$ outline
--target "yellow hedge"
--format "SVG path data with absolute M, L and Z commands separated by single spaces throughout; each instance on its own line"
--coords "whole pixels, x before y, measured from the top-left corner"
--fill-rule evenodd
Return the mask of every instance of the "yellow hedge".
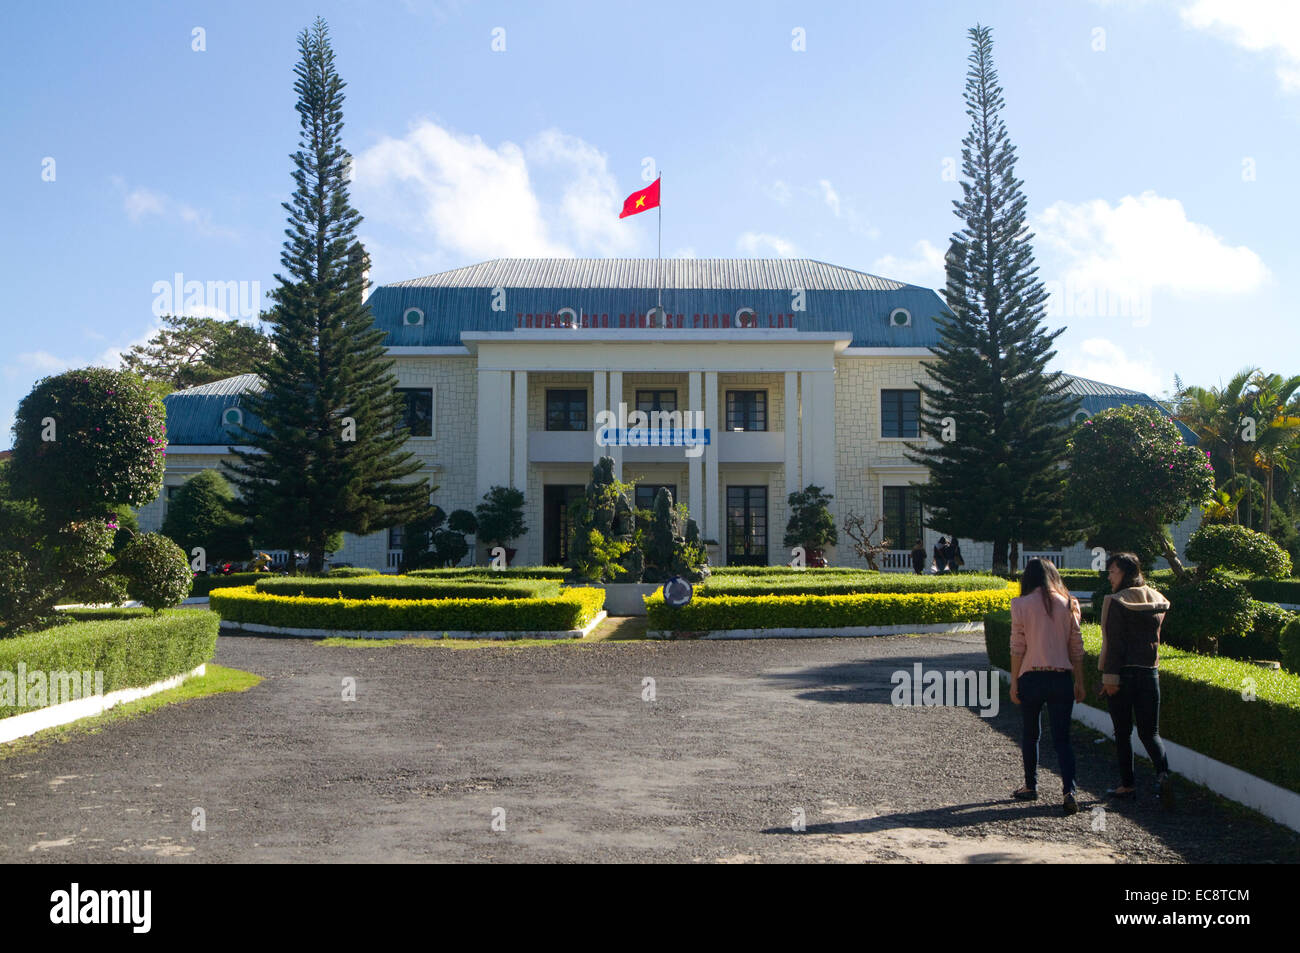
M 962 592 L 910 593 L 866 593 L 835 595 L 795 595 L 731 596 L 695 600 L 680 609 L 666 605 L 660 591 L 645 597 L 650 630 L 701 632 L 732 629 L 821 628 L 831 629 L 864 626 L 942 623 L 981 620 L 988 612 L 1009 608 L 1011 598 L 1019 593 L 1019 583 L 1013 582 L 1001 588 Z

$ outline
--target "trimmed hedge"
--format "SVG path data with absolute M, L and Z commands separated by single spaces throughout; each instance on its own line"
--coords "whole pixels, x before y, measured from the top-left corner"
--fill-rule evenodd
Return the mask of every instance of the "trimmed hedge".
M 860 593 L 965 592 L 1003 588 L 1006 581 L 999 577 L 986 575 L 915 575 L 884 573 L 838 574 L 827 576 L 814 576 L 812 570 L 790 572 L 786 575 L 767 574 L 747 576 L 712 575 L 696 592 L 696 597 L 708 599 L 724 596 L 791 595 L 799 594 L 820 595 L 838 595 Z
M 213 589 L 252 585 L 258 580 L 276 577 L 274 573 L 267 573 L 245 572 L 226 575 L 198 575 L 194 577 L 191 597 L 207 596 Z
M 713 576 L 760 576 L 798 573 L 802 574 L 823 576 L 868 574 L 873 575 L 887 575 L 884 573 L 873 573 L 869 570 L 851 567 L 824 567 L 818 568 L 810 567 L 803 570 L 793 570 L 790 566 L 778 565 L 776 566 L 729 566 L 711 567 Z
M 277 577 L 259 579 L 254 586 L 258 592 L 284 596 L 309 596 L 320 598 L 364 599 L 369 598 L 408 599 L 509 599 L 554 597 L 560 592 L 559 580 L 535 579 L 496 580 L 492 579 L 436 579 L 378 575 L 358 578 Z
M 379 570 L 365 567 L 351 567 L 349 566 L 332 568 L 325 573 L 325 576 L 333 578 L 347 578 L 368 576 L 381 574 Z
M 1290 604 L 1300 604 L 1300 579 L 1293 578 L 1287 579 L 1244 578 L 1233 575 L 1246 587 L 1252 598 L 1260 601 Z
M 1219 657 L 1204 656 L 1163 645 L 1160 649 L 1160 736 L 1296 792 L 1300 792 L 1300 760 L 1291 755 L 1300 748 L 1300 675 L 1265 669 L 1246 662 Z M 1010 671 L 1010 610 L 985 616 L 985 643 L 991 663 Z M 1089 704 L 1105 710 L 1105 701 L 1095 695 L 1102 679 L 1096 663 L 1101 641 L 1100 627 L 1086 624 L 1083 633 L 1086 654 L 1084 672 Z M 1245 679 L 1252 679 L 1256 700 L 1246 702 L 1242 696 Z
M 210 604 L 223 620 L 291 628 L 310 628 L 343 631 L 547 631 L 581 629 L 594 618 L 604 606 L 604 589 L 570 587 L 554 597 L 510 599 L 354 599 L 283 596 L 260 593 L 250 586 L 213 592 Z
M 912 593 L 865 593 L 842 595 L 792 595 L 726 596 L 708 599 L 694 599 L 684 607 L 674 608 L 665 604 L 661 591 L 645 597 L 649 629 L 680 632 L 700 632 L 731 629 L 799 628 L 804 629 L 976 621 L 994 609 L 1007 608 L 1019 585 L 1013 584 L 1001 588 L 967 592 Z
M 421 578 L 496 578 L 519 579 L 554 579 L 563 580 L 569 578 L 570 570 L 565 566 L 533 566 L 493 570 L 487 567 L 467 567 L 412 570 L 407 576 Z
M 91 618 L 0 641 L 0 673 L 9 673 L 16 680 L 20 661 L 28 672 L 103 672 L 103 692 L 143 686 L 189 671 L 214 658 L 219 620 L 215 614 L 204 610 L 165 610 L 158 614 L 138 609 L 138 616 Z M 44 707 L 5 705 L 0 698 L 0 718 Z

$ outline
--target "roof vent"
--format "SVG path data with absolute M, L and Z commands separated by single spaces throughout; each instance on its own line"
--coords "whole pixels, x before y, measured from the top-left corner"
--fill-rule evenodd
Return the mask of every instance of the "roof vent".
M 573 308 L 569 307 L 565 307 L 558 310 L 556 314 L 560 326 L 575 329 L 579 327 L 579 317 L 577 311 Z
M 419 308 L 412 307 L 406 309 L 403 313 L 403 326 L 422 326 L 425 322 L 425 313 Z
M 666 320 L 664 308 L 656 306 L 649 309 L 647 313 L 647 326 L 653 328 L 666 327 Z
M 910 327 L 912 322 L 912 316 L 908 310 L 900 307 L 892 310 L 889 315 L 889 323 L 891 327 Z
M 757 316 L 754 310 L 749 308 L 744 308 L 737 311 L 736 316 L 736 326 L 744 328 L 753 328 L 757 327 Z
M 222 413 L 222 421 L 224 425 L 231 427 L 242 427 L 243 423 L 243 417 L 242 410 L 238 407 L 231 406 L 224 409 Z

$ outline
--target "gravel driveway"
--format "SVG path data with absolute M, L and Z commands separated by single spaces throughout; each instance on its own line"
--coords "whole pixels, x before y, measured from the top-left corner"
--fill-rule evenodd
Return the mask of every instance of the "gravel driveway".
M 1298 835 L 1183 784 L 1178 814 L 1162 815 L 1150 798 L 1150 766 L 1139 761 L 1140 802 L 1105 812 L 1103 831 L 1090 808 L 1114 779 L 1113 745 L 1075 725 L 1082 813 L 1061 818 L 1054 753 L 1045 737 L 1039 803 L 1012 803 L 1006 796 L 1020 782 L 1018 712 L 1006 702 L 992 720 L 966 708 L 891 706 L 891 672 L 913 666 L 963 670 L 987 666 L 981 635 L 736 642 L 628 643 L 487 649 L 327 647 L 311 641 L 221 637 L 216 661 L 267 677 L 252 690 L 169 707 L 0 762 L 0 861 L 722 861 L 1294 861 L 1300 858 Z M 195 807 L 205 814 L 206 831 L 191 830 Z M 355 679 L 356 701 L 342 700 L 347 678 Z M 642 700 L 646 677 L 654 679 L 655 701 Z M 807 829 L 794 831 L 795 808 L 803 812 Z

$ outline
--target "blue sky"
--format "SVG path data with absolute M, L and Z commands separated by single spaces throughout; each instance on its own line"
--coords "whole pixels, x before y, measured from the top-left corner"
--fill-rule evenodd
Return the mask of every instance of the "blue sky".
M 704 257 L 810 257 L 937 288 L 959 186 L 949 173 L 968 125 L 962 101 L 971 24 L 990 24 L 1042 274 L 1053 291 L 1052 326 L 1069 326 L 1058 342 L 1057 368 L 1160 394 L 1174 377 L 1211 386 L 1246 364 L 1300 374 L 1288 276 L 1300 270 L 1294 220 L 1300 192 L 1300 4 L 1281 0 L 1164 0 L 857 3 L 412 2 L 36 4 L 5 8 L 0 33 L 0 74 L 6 94 L 0 157 L 0 255 L 7 298 L 0 352 L 0 447 L 9 445 L 13 409 L 40 376 L 89 363 L 115 364 L 118 352 L 152 334 L 159 281 L 236 282 L 246 296 L 275 287 L 297 127 L 292 86 L 296 36 L 318 13 L 327 18 L 346 91 L 346 144 L 356 158 L 354 195 L 376 282 L 399 280 L 504 255 L 654 256 L 654 215 L 617 220 L 623 196 L 644 185 L 643 168 L 663 170 L 664 254 Z M 209 300 L 188 310 L 239 314 L 241 304 Z

